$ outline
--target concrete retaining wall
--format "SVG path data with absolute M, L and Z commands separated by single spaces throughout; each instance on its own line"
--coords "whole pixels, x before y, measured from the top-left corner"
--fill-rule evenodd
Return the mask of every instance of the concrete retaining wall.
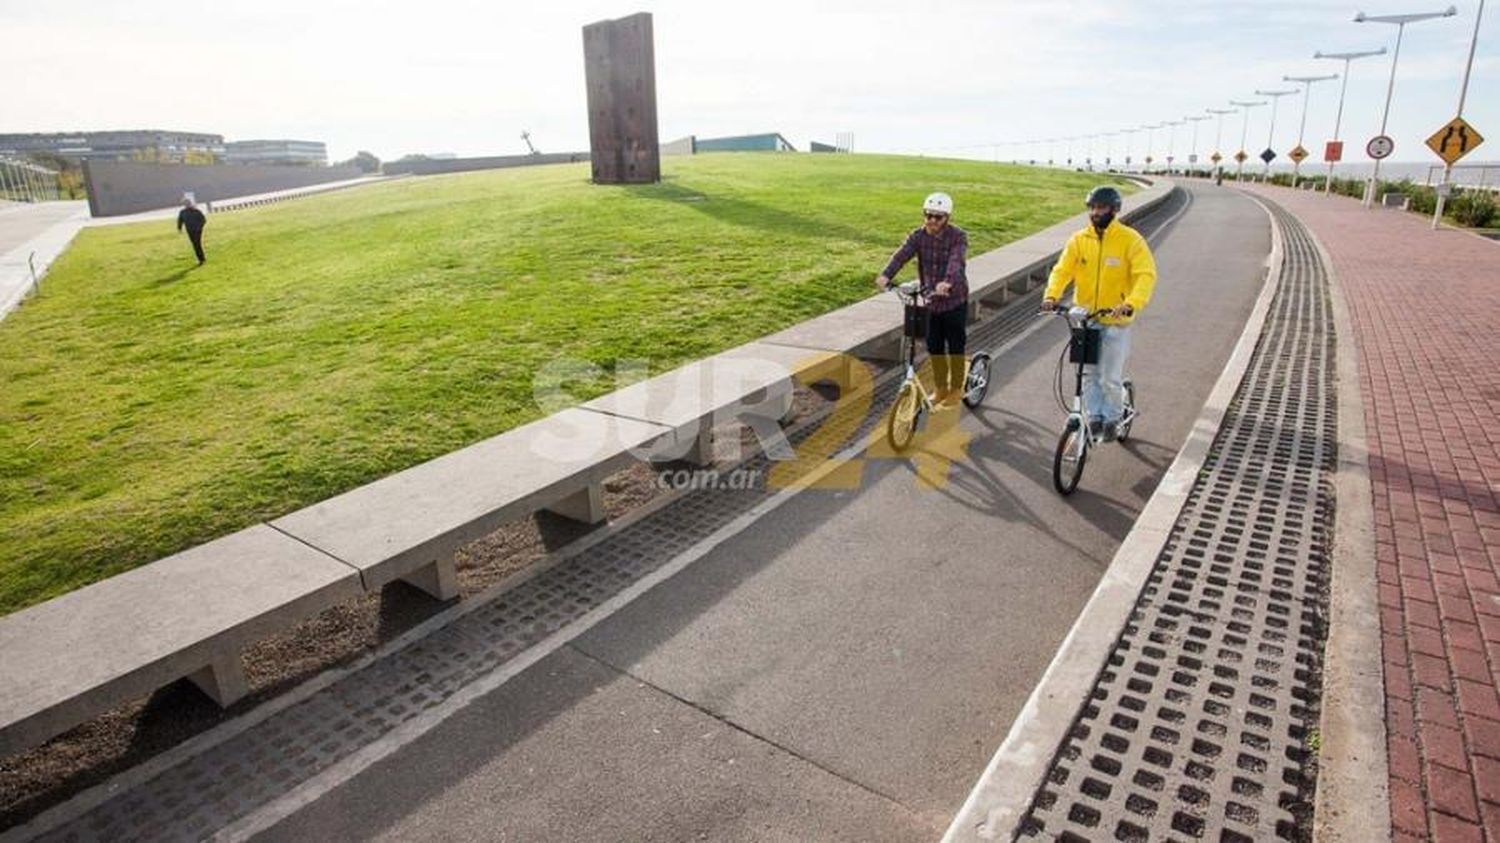
M 504 168 L 590 161 L 589 153 L 583 152 L 525 155 L 477 157 L 446 159 L 428 159 L 385 163 L 381 170 L 387 175 L 399 175 L 403 174 L 426 175 Z
M 203 166 L 113 161 L 85 160 L 83 164 L 91 215 L 95 217 L 115 216 L 169 207 L 179 204 L 184 193 L 191 192 L 199 203 L 359 178 L 364 174 L 355 167 L 220 165 Z

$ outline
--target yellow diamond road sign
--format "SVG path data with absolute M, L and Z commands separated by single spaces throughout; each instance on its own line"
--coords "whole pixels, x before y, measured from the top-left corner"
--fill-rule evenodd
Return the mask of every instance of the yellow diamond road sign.
M 1298 145 L 1288 153 L 1289 156 L 1294 162 L 1299 163 L 1309 155 L 1308 151 L 1300 145 Z
M 1241 150 L 1236 153 L 1234 157 L 1236 161 L 1242 163 L 1247 160 L 1249 156 L 1244 150 Z
M 1216 164 L 1222 160 L 1222 157 L 1219 152 L 1215 151 L 1210 157 L 1212 162 Z
M 1456 117 L 1428 139 L 1425 144 L 1448 164 L 1453 164 L 1483 142 L 1483 137 L 1460 117 Z

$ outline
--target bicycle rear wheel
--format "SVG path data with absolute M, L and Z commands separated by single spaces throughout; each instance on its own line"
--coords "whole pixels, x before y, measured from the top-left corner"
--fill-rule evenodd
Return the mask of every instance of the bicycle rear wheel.
M 1054 487 L 1061 495 L 1069 495 L 1075 490 L 1081 478 L 1087 457 L 1087 433 L 1081 426 L 1075 427 L 1070 424 L 1060 437 L 1054 457 L 1053 468 Z
M 913 380 L 903 385 L 891 409 L 887 429 L 889 443 L 894 451 L 900 452 L 910 445 L 915 432 L 916 422 L 920 401 L 918 393 L 919 385 Z
M 1127 380 L 1123 383 L 1125 394 L 1125 411 L 1121 423 L 1117 426 L 1116 437 L 1117 441 L 1124 442 L 1128 440 L 1136 413 L 1136 395 L 1133 381 Z
M 980 352 L 974 355 L 969 363 L 964 387 L 963 402 L 971 410 L 981 405 L 987 392 L 989 382 L 991 359 L 989 354 Z

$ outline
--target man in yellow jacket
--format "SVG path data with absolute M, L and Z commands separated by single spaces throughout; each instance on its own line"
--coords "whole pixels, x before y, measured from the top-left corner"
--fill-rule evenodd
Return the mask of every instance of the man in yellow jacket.
M 1075 303 L 1091 311 L 1108 310 L 1098 321 L 1102 324 L 1099 364 L 1086 367 L 1083 398 L 1091 426 L 1111 439 L 1124 410 L 1124 370 L 1129 354 L 1132 323 L 1151 298 L 1156 278 L 1155 262 L 1144 236 L 1116 219 L 1123 202 L 1118 189 L 1107 185 L 1094 188 L 1086 198 L 1091 225 L 1075 233 L 1068 241 L 1050 275 L 1041 306 L 1043 310 L 1053 310 L 1069 284 L 1073 285 Z

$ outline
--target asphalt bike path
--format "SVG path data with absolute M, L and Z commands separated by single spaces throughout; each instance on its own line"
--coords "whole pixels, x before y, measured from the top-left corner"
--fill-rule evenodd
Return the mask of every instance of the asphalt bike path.
M 999 347 L 986 404 L 959 422 L 972 437 L 936 489 L 920 482 L 909 460 L 868 457 L 855 489 L 808 489 L 550 655 L 347 780 L 335 782 L 259 837 L 290 840 L 343 838 L 426 839 L 931 839 L 940 835 L 997 747 L 1186 435 L 1227 359 L 1261 288 L 1271 238 L 1266 214 L 1244 196 L 1207 185 L 1185 184 L 1191 205 L 1154 246 L 1162 281 L 1135 334 L 1130 368 L 1142 411 L 1129 443 L 1092 450 L 1079 491 L 1064 500 L 1051 487 L 1051 458 L 1064 415 L 1053 396 L 1056 365 L 1065 332 L 1060 320 L 1046 320 Z

